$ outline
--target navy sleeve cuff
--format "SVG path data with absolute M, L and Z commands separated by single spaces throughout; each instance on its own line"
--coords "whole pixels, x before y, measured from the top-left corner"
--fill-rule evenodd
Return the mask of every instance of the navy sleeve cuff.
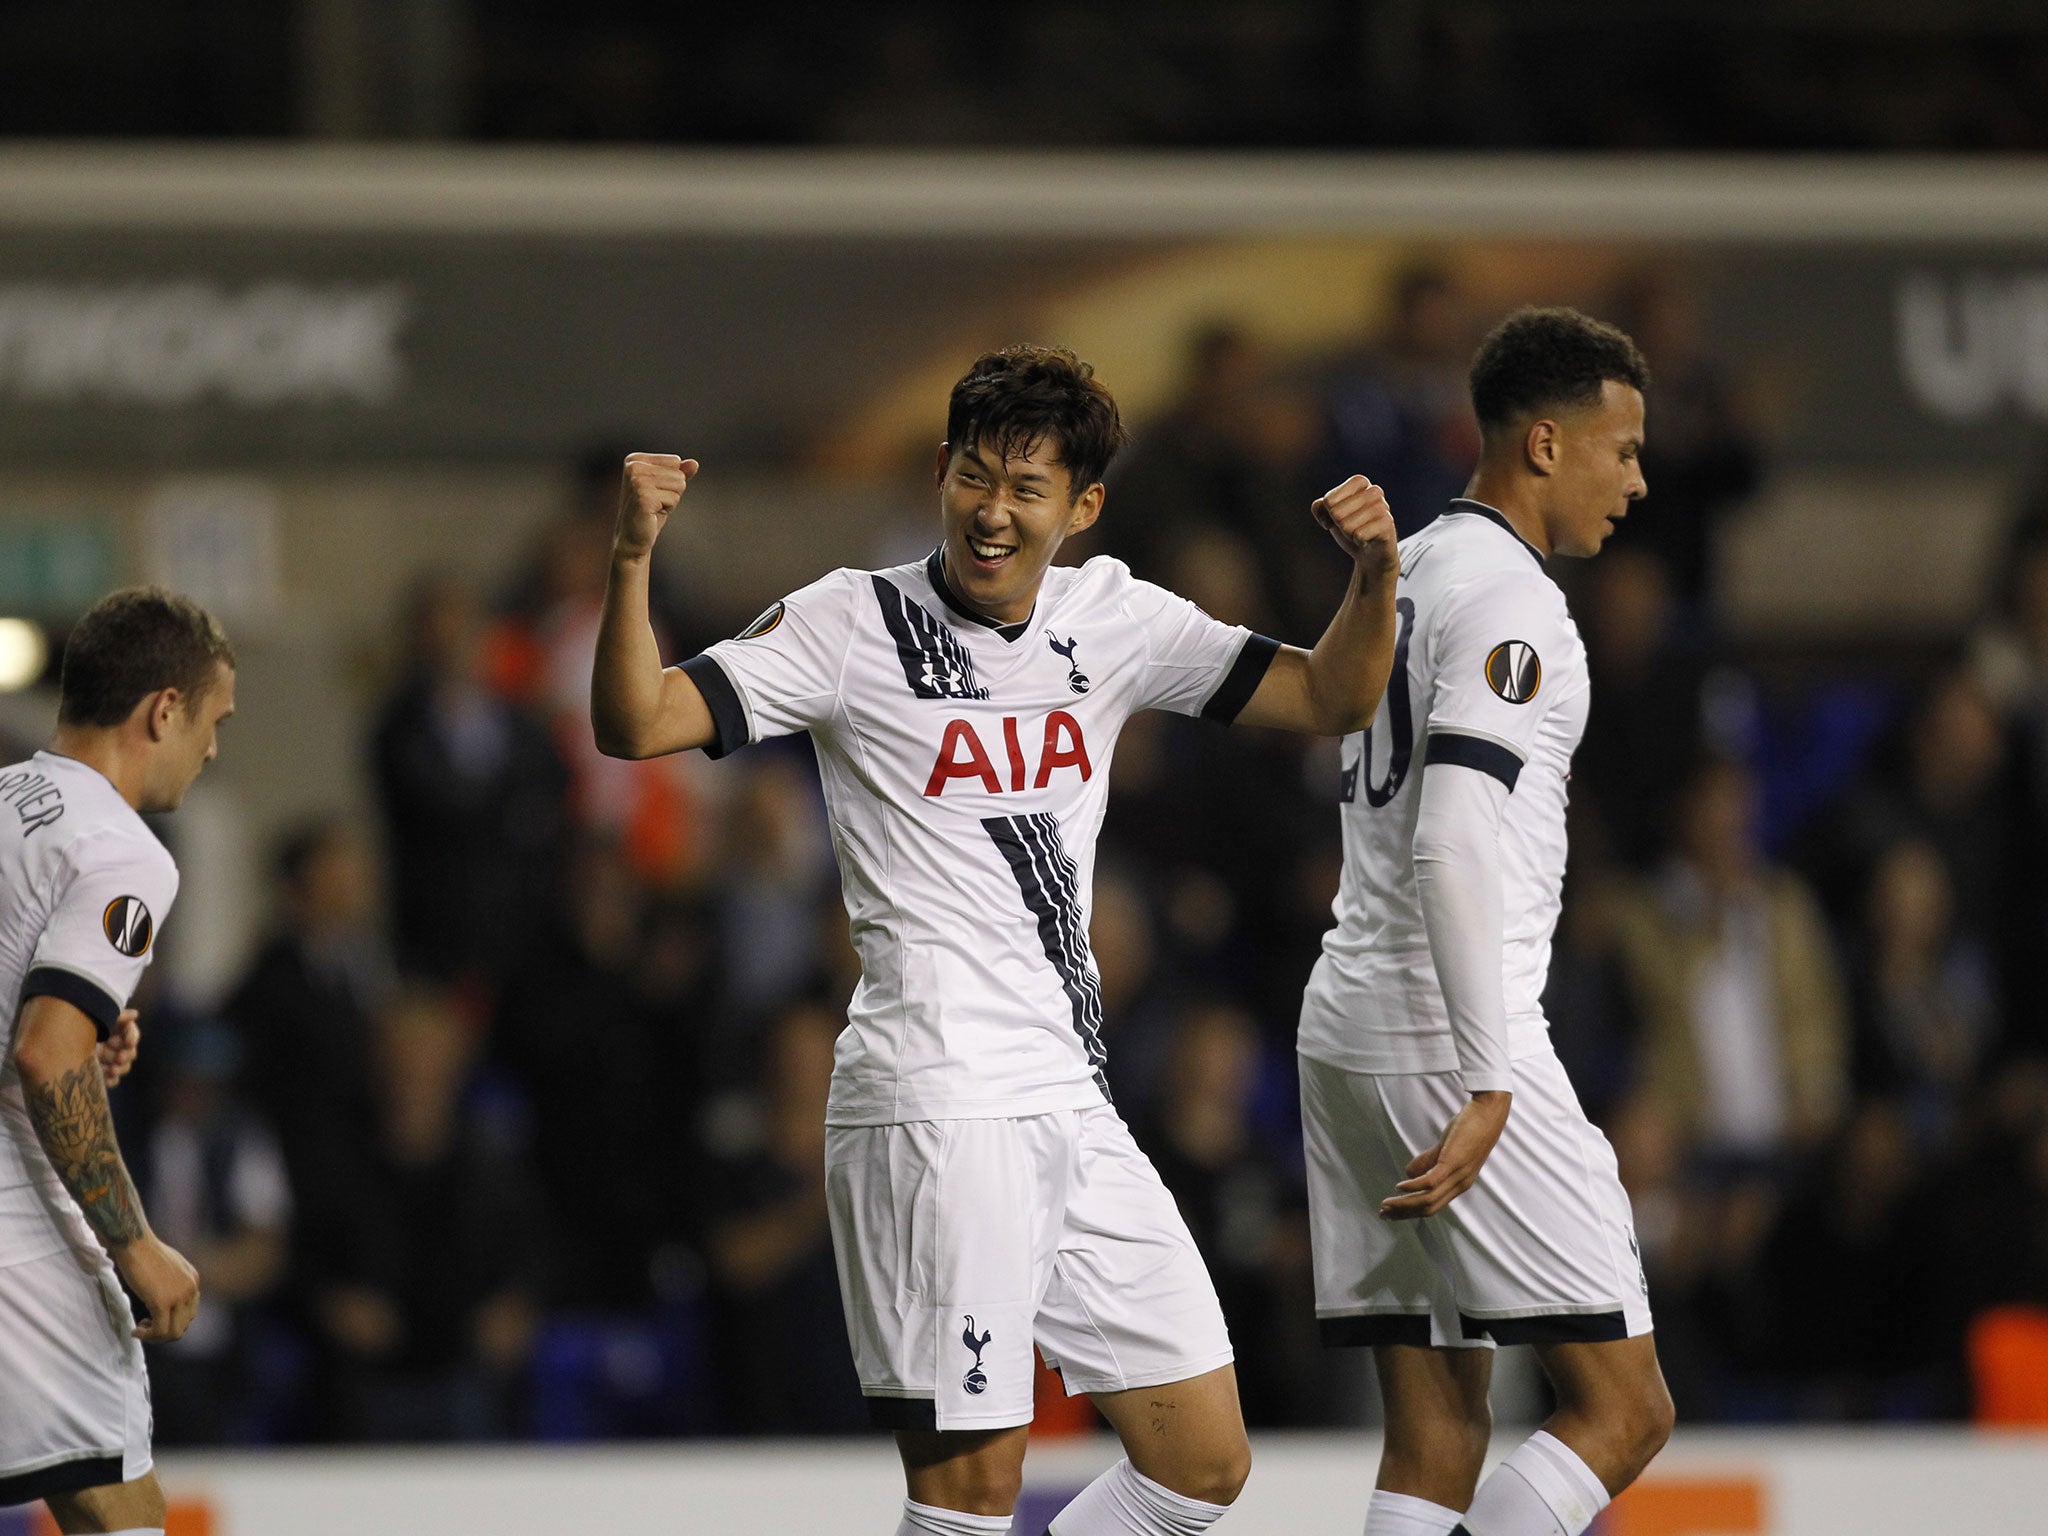
M 1512 751 L 1496 742 L 1483 738 L 1452 732 L 1439 731 L 1430 733 L 1427 739 L 1425 765 L 1446 764 L 1468 767 L 1489 775 L 1502 782 L 1511 793 L 1514 789 L 1523 763 Z
M 32 996 L 51 996 L 76 1008 L 91 1020 L 101 1041 L 108 1039 L 116 1026 L 121 1008 L 116 1000 L 96 984 L 78 973 L 45 965 L 31 970 L 23 985 L 21 999 L 24 1003 Z
M 709 654 L 699 654 L 682 663 L 682 669 L 699 689 L 711 712 L 716 733 L 715 741 L 703 748 L 707 757 L 719 759 L 748 744 L 749 736 L 744 705 L 725 670 Z
M 1279 642 L 1253 632 L 1247 638 L 1231 667 L 1200 713 L 1201 718 L 1225 724 L 1232 723 L 1252 697 L 1281 647 Z

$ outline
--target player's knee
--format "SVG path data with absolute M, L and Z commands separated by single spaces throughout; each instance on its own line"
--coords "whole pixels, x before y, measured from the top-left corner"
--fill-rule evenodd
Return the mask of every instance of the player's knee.
M 1187 1497 L 1218 1505 L 1233 1504 L 1250 1476 L 1252 1457 L 1248 1439 L 1240 1434 L 1226 1440 L 1208 1455 L 1197 1470 L 1195 1480 L 1199 1486 L 1175 1490 Z
M 1675 1406 L 1666 1385 L 1660 1376 L 1649 1384 L 1637 1415 L 1637 1432 L 1638 1468 L 1645 1466 L 1669 1441 L 1674 1431 L 1676 1420 Z

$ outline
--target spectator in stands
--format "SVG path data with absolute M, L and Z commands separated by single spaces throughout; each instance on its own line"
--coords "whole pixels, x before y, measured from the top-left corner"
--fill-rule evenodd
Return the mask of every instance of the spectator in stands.
M 697 1084 L 695 1072 L 666 1071 L 664 1031 L 688 1039 L 688 1021 L 651 1012 L 635 976 L 636 965 L 666 962 L 670 945 L 643 946 L 650 901 L 621 850 L 600 838 L 585 837 L 570 852 L 560 914 L 512 972 L 491 1031 L 491 1050 L 518 1084 L 531 1108 L 533 1168 L 559 1241 L 552 1279 L 558 1300 L 581 1307 L 631 1308 L 649 1300 L 650 1256 L 676 1226 L 686 1166 L 666 1136 L 677 1117 L 687 1121 Z
M 246 1422 L 242 1409 L 248 1377 L 246 1311 L 269 1296 L 284 1273 L 292 1203 L 283 1159 L 273 1135 L 236 1096 L 234 1081 L 241 1057 L 240 1041 L 230 1028 L 216 1020 L 176 1015 L 154 1021 L 157 1117 L 135 1163 L 140 1186 L 158 1234 L 188 1256 L 198 1271 L 207 1303 L 182 1338 L 152 1353 L 150 1375 L 157 1437 L 168 1444 L 219 1444 L 254 1438 L 260 1427 Z
M 1318 485 L 1330 486 L 1355 473 L 1365 472 L 1384 488 L 1402 537 L 1439 516 L 1452 498 L 1462 495 L 1477 461 L 1480 437 L 1470 408 L 1466 376 L 1475 328 L 1470 302 L 1452 274 L 1440 265 L 1422 261 L 1398 273 L 1391 284 L 1388 315 L 1375 345 L 1333 367 L 1326 392 L 1326 440 Z
M 727 1425 L 742 1434 L 846 1433 L 866 1428 L 867 1420 L 843 1327 L 826 1197 L 825 1113 L 841 1016 L 835 1008 L 803 1002 L 778 1018 L 768 1036 L 757 1140 L 752 1148 L 731 1157 L 717 1175 L 708 1247 L 713 1285 L 716 1349 Z
M 1573 762 L 1575 799 L 1582 787 L 1600 826 L 1576 825 L 1574 831 L 1601 832 L 1605 853 L 1640 871 L 1652 866 L 1664 848 L 1675 789 L 1704 746 L 1705 654 L 1682 639 L 1669 572 L 1659 554 L 1627 547 L 1610 551 L 1584 571 L 1586 648 L 1601 693 Z
M 372 745 L 375 784 L 384 818 L 395 946 L 400 962 L 411 970 L 448 979 L 475 977 L 496 982 L 511 958 L 523 954 L 546 918 L 545 906 L 535 895 L 554 888 L 564 814 L 566 774 L 548 732 L 529 713 L 488 688 L 480 670 L 478 615 L 471 592 L 458 578 L 442 575 L 423 580 L 410 599 L 404 676 L 382 709 Z
M 380 941 L 376 876 L 364 843 L 349 822 L 323 818 L 286 835 L 276 860 L 282 903 L 275 930 L 225 1007 L 245 1049 L 245 1083 L 251 1104 L 278 1136 L 299 1218 L 294 1227 L 295 1268 L 303 1269 L 309 1243 L 321 1242 L 319 1225 L 338 1218 L 361 1182 L 360 1168 L 376 1128 L 372 1057 L 372 1018 L 390 988 L 389 967 Z
M 1238 1355 L 1238 1387 L 1249 1424 L 1299 1423 L 1311 1413 L 1318 1350 L 1310 1324 L 1313 1311 L 1305 1195 L 1295 1162 L 1260 1136 L 1253 1122 L 1252 1107 L 1264 1068 L 1259 1026 L 1240 1007 L 1213 998 L 1185 1008 L 1171 1046 L 1165 1094 L 1137 1136 L 1176 1201 L 1210 1270 Z
M 1763 476 L 1762 454 L 1737 383 L 1705 348 L 1696 293 L 1682 273 L 1668 266 L 1642 269 L 1623 285 L 1615 301 L 1625 329 L 1637 339 L 1655 378 L 1656 421 L 1643 450 L 1643 467 L 1650 494 L 1618 531 L 1608 555 L 1631 549 L 1655 554 L 1669 572 L 1681 615 L 1693 628 L 1711 632 L 1720 621 L 1719 547 L 1729 523 L 1759 491 Z M 1603 708 L 1610 707 L 1603 682 Z
M 1928 1164 L 1898 1103 L 1874 1098 L 1856 1106 L 1814 1171 L 1783 1208 L 1763 1246 L 1750 1298 L 1764 1316 L 1762 1360 L 1793 1382 L 1792 1406 L 1803 1418 L 1922 1418 L 1955 1413 L 1961 1399 L 1955 1371 L 1960 1358 L 1953 1261 L 1944 1244 L 1929 1239 L 1929 1212 L 1938 1205 L 1947 1168 Z
M 1265 347 L 1238 325 L 1218 321 L 1192 333 L 1180 390 L 1161 415 L 1147 422 L 1112 475 L 1105 517 L 1098 526 L 1102 549 L 1124 560 L 1143 578 L 1162 582 L 1186 539 L 1213 530 L 1244 540 L 1264 609 L 1278 627 L 1271 632 L 1309 643 L 1341 594 L 1342 572 L 1331 573 L 1324 534 L 1304 512 L 1311 499 L 1352 471 L 1320 486 L 1313 483 L 1312 462 L 1318 430 L 1315 400 L 1303 386 L 1281 374 Z
M 1975 1083 L 1996 1026 L 1997 984 L 1988 950 L 1954 932 L 1954 893 L 1945 863 L 1929 842 L 1905 839 L 1881 856 L 1870 885 L 1861 940 L 1853 951 L 1852 994 L 1855 1006 L 1854 1075 L 1859 1090 L 1892 1098 L 1923 1147 L 1945 1151 L 1965 1095 Z
M 375 1050 L 376 1136 L 339 1218 L 323 1223 L 313 1304 L 326 1368 L 322 1403 L 339 1439 L 389 1441 L 501 1438 L 516 1429 L 516 1388 L 536 1331 L 542 1253 L 535 1202 L 520 1161 L 490 1138 L 465 1107 L 465 1092 L 477 1052 L 477 1035 L 443 993 L 416 986 L 402 991 L 378 1013 Z
M 1796 874 L 1767 862 L 1757 838 L 1755 786 L 1746 768 L 1715 757 L 1697 767 L 1680 798 L 1673 856 L 1660 876 L 1618 914 L 1630 978 L 1642 1014 L 1644 1086 L 1699 1151 L 1732 1166 L 1769 1167 L 1791 1152 L 1816 1144 L 1834 1125 L 1846 1095 L 1847 1025 L 1839 973 L 1819 906 Z

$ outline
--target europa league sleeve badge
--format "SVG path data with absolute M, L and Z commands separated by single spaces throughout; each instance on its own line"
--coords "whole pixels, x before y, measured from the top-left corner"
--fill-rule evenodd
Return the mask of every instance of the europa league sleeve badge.
M 1485 680 L 1496 695 L 1510 704 L 1526 704 L 1535 697 L 1541 687 L 1542 671 L 1540 659 L 1534 648 L 1523 641 L 1508 641 L 1497 645 L 1488 655 L 1485 664 Z

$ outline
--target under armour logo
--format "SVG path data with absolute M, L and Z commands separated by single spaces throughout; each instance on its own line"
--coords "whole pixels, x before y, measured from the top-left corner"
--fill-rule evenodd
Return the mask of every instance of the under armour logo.
M 1077 637 L 1061 642 L 1053 631 L 1047 629 L 1045 633 L 1053 652 L 1067 661 L 1069 668 L 1068 685 L 1075 694 L 1085 694 L 1091 686 L 1090 680 L 1078 667 L 1073 657 L 1078 643 Z
M 981 1352 L 992 1339 L 992 1332 L 984 1330 L 976 1339 L 974 1318 L 971 1314 L 965 1316 L 965 1329 L 962 1335 L 963 1342 L 974 1354 L 974 1363 L 963 1379 L 965 1390 L 972 1395 L 980 1395 L 987 1389 L 988 1378 L 981 1365 Z

